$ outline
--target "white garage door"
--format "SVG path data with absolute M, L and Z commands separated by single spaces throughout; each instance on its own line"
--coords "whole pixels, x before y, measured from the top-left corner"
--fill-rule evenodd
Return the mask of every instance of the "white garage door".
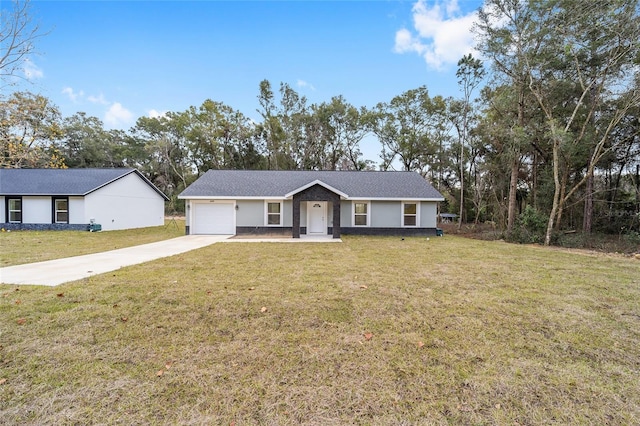
M 192 234 L 214 234 L 235 235 L 234 207 L 234 203 L 228 203 L 216 202 L 214 203 L 193 203 L 193 215 Z

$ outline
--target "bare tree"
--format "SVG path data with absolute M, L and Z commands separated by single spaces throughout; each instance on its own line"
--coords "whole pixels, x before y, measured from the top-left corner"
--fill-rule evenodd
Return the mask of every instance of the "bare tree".
M 12 0 L 10 7 L 2 7 L 0 10 L 0 78 L 4 84 L 11 85 L 14 77 L 24 78 L 20 72 L 24 67 L 25 63 L 29 61 L 29 56 L 35 52 L 34 40 L 46 34 L 40 31 L 39 25 L 33 22 L 30 12 L 30 0 Z

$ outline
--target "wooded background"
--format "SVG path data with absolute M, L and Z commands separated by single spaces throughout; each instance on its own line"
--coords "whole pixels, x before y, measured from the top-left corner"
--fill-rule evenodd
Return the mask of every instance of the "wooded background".
M 209 99 L 184 111 L 169 112 L 158 118 L 140 117 L 130 130 L 107 130 L 99 119 L 80 112 L 65 118 L 46 97 L 26 91 L 8 91 L 5 85 L 0 96 L 0 167 L 135 167 L 171 198 L 168 211 L 181 211 L 183 205 L 175 198 L 184 188 L 209 169 L 344 170 L 408 170 L 420 172 L 446 197 L 440 211 L 458 214 L 462 223 L 490 223 L 512 239 L 550 244 L 561 231 L 625 235 L 640 242 L 640 11 L 638 0 L 550 0 L 546 1 L 488 0 L 482 8 L 474 31 L 482 61 L 469 55 L 460 59 L 457 70 L 460 97 L 444 97 L 432 94 L 424 85 L 372 106 L 355 107 L 340 94 L 321 104 L 311 104 L 284 81 L 277 87 L 265 79 L 257 85 L 256 107 L 262 120 L 254 121 L 229 105 Z M 5 52 L 0 59 L 0 76 L 10 75 L 29 51 L 19 42 L 35 38 L 36 32 L 18 24 L 28 19 L 27 8 L 15 10 L 13 27 L 5 22 L 0 32 Z M 380 162 L 364 158 L 360 147 L 363 142 L 380 144 Z

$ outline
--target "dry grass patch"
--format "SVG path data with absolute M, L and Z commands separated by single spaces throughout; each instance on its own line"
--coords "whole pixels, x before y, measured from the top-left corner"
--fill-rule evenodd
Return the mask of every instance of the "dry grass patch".
M 342 244 L 221 244 L 54 288 L 0 286 L 0 381 L 0 417 L 9 423 L 32 424 L 118 423 L 141 424 L 460 424 L 639 424 L 640 420 L 640 263 L 628 258 L 566 253 L 534 247 L 447 237 L 441 239 L 348 237 Z
M 0 267 L 44 261 L 117 249 L 154 242 L 185 235 L 184 220 L 167 221 L 166 226 L 113 231 L 96 232 L 68 231 L 22 231 L 0 232 Z

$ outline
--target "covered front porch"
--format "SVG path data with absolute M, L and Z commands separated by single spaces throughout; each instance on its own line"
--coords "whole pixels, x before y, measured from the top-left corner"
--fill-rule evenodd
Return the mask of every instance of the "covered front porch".
M 287 198 L 292 197 L 293 201 L 292 224 L 292 238 L 301 238 L 301 234 L 307 237 L 320 237 L 328 235 L 335 239 L 340 239 L 340 216 L 340 200 L 347 197 L 347 195 L 327 185 L 320 181 L 315 181 L 287 194 Z M 301 219 L 303 208 L 306 214 L 306 227 L 301 226 Z

